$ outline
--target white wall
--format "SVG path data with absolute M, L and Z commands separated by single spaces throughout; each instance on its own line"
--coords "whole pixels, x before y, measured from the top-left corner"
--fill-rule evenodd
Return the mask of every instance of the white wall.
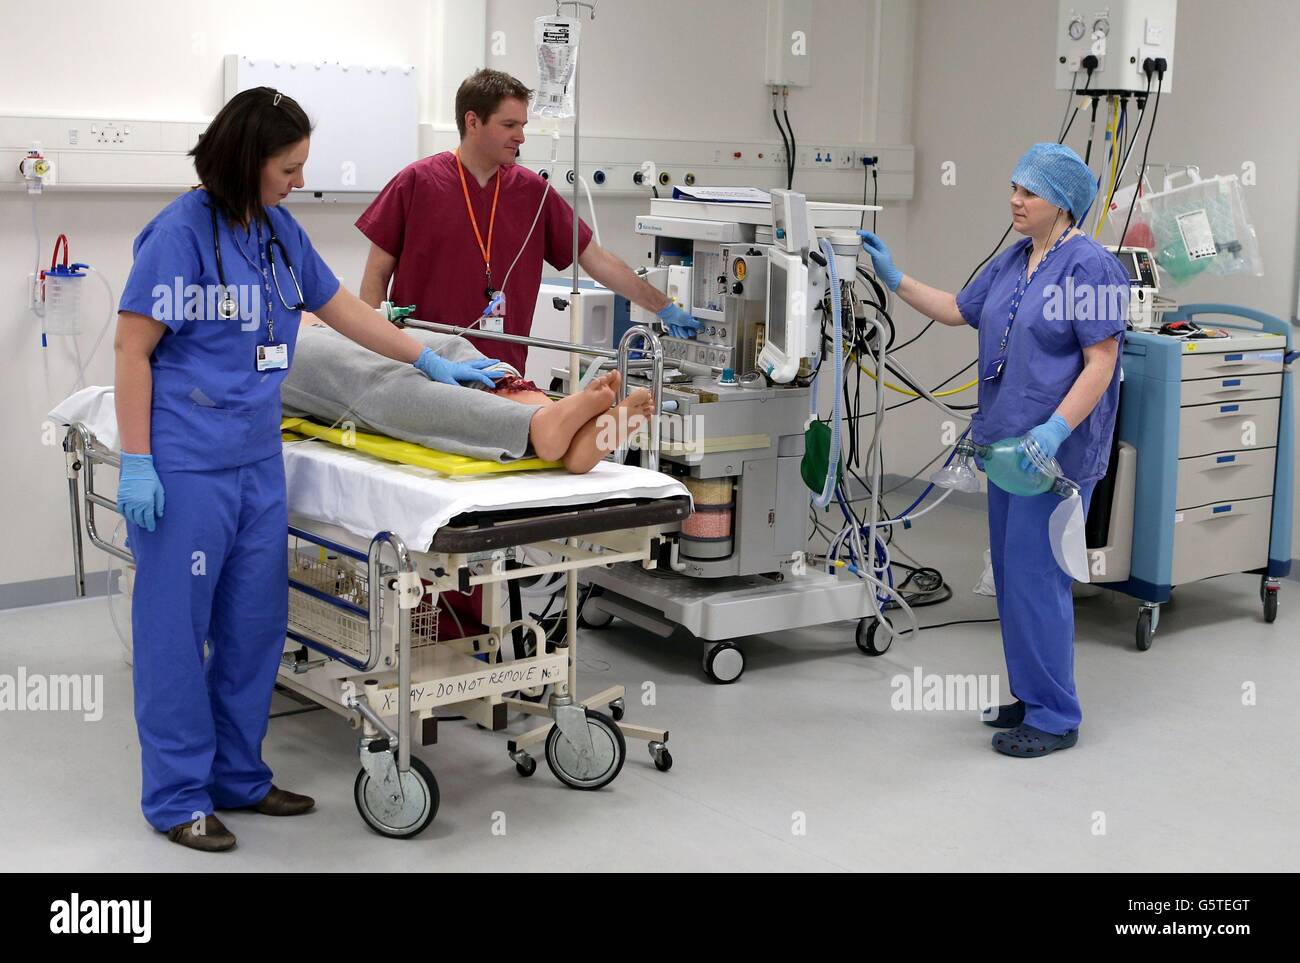
M 0 112 L 69 114 L 134 119 L 209 119 L 222 105 L 222 56 L 230 52 L 290 60 L 339 60 L 349 63 L 416 64 L 428 80 L 420 92 L 422 118 L 433 121 L 445 87 L 431 71 L 441 52 L 434 22 L 441 5 L 425 0 L 370 0 L 363 12 L 345 0 L 267 4 L 250 0 L 177 0 L 162 8 L 129 0 L 65 3 L 55 32 L 46 17 L 7 16 L 0 54 Z M 24 308 L 24 284 L 34 260 L 31 203 L 25 194 L 4 190 L 0 196 L 0 404 L 17 430 L 9 433 L 0 493 L 6 539 L 0 554 L 0 584 L 68 575 L 72 566 L 61 449 L 42 446 L 40 425 L 51 404 L 68 393 L 77 372 L 67 345 L 51 337 L 50 349 L 40 350 L 36 319 Z M 47 265 L 55 235 L 68 233 L 74 259 L 90 262 L 120 291 L 131 264 L 131 239 L 170 197 L 145 193 L 61 193 L 51 189 L 37 203 L 42 258 Z M 365 259 L 352 222 L 360 211 L 352 207 L 295 207 L 330 265 L 355 287 Z M 111 331 L 89 368 L 87 383 L 107 384 L 113 381 Z M 98 329 L 111 308 L 103 292 L 91 281 L 82 314 Z M 104 555 L 88 547 L 88 568 L 102 569 Z M 112 494 L 111 471 L 101 484 Z M 58 50 L 49 51 L 50 37 L 58 38 Z M 93 338 L 79 339 L 87 352 Z
M 207 119 L 222 106 L 222 55 L 236 53 L 294 61 L 339 60 L 350 63 L 414 63 L 422 73 L 421 121 L 444 129 L 454 126 L 453 97 L 458 81 L 482 63 L 511 71 L 531 84 L 536 75 L 531 28 L 535 16 L 554 13 L 554 3 L 511 0 L 373 0 L 362 6 L 343 0 L 267 4 L 250 0 L 175 0 L 163 9 L 131 0 L 65 3 L 54 35 L 43 18 L 9 16 L 0 46 L 0 112 L 70 114 L 133 119 Z M 778 142 L 762 81 L 766 4 L 761 0 L 666 0 L 654 5 L 602 0 L 583 40 L 582 133 L 590 135 L 705 139 L 716 136 Z M 65 343 L 40 351 L 36 320 L 24 308 L 24 279 L 34 261 L 30 202 L 24 194 L 0 190 L 0 404 L 17 430 L 9 433 L 0 491 L 7 540 L 0 550 L 0 602 L 9 583 L 62 577 L 72 570 L 61 449 L 41 445 L 41 421 L 51 405 L 69 392 L 76 371 Z M 791 117 L 799 138 L 910 144 L 912 0 L 814 0 L 812 88 L 791 94 Z M 169 197 L 144 193 L 61 193 L 51 189 L 37 202 L 42 258 L 47 261 L 55 234 L 68 233 L 74 256 L 104 271 L 118 292 L 129 270 L 131 240 Z M 305 204 L 293 208 L 332 268 L 355 289 L 368 245 L 352 225 L 361 208 Z M 630 228 L 641 203 L 628 199 L 604 202 L 599 209 L 604 243 L 635 265 L 646 255 Z M 111 334 L 89 368 L 87 382 L 105 384 L 112 379 Z M 83 318 L 107 319 L 111 307 L 102 293 L 89 288 Z M 506 54 L 490 57 L 483 38 L 505 30 Z M 88 547 L 88 570 L 103 568 L 103 555 Z M 52 34 L 60 43 L 52 57 L 47 45 Z M 111 472 L 100 485 L 111 495 Z
M 673 1 L 651 4 L 600 0 L 594 20 L 583 20 L 580 59 L 581 135 L 781 142 L 771 114 L 771 99 L 765 84 L 766 0 L 711 0 L 707 3 Z M 810 87 L 790 91 L 790 117 L 798 142 L 836 141 L 910 144 L 912 0 L 814 0 L 809 49 L 812 59 Z M 533 27 L 535 17 L 554 14 L 555 4 L 544 0 L 488 0 L 486 65 L 510 72 L 532 86 L 536 75 Z M 646 202 L 632 197 L 599 198 L 597 212 L 604 245 L 635 266 L 646 262 L 648 247 L 632 231 L 634 217 L 646 210 Z
M 1021 0 L 920 0 L 917 27 L 913 129 L 916 148 L 916 188 L 901 232 L 887 235 L 903 270 L 933 285 L 956 291 L 1008 225 L 1007 186 L 1016 158 L 1032 141 L 1055 139 L 1066 98 L 1052 88 L 1056 3 Z M 1162 100 L 1148 163 L 1198 163 L 1204 175 L 1240 172 L 1245 161 L 1256 164 L 1258 183 L 1246 191 L 1264 259 L 1264 278 L 1199 279 L 1168 292 L 1182 302 L 1213 301 L 1242 304 L 1286 318 L 1294 318 L 1296 299 L 1297 223 L 1300 183 L 1300 64 L 1292 50 L 1300 29 L 1300 6 L 1285 0 L 1250 0 L 1229 6 L 1209 0 L 1182 0 L 1178 5 L 1175 90 Z M 939 414 L 918 403 L 893 416 L 891 471 L 910 475 L 940 449 Z M 939 329 L 902 353 L 904 360 L 932 386 L 973 359 L 976 346 L 972 331 Z M 903 305 L 897 313 L 904 334 L 920 330 L 917 314 Z M 1068 142 L 1081 151 L 1087 135 L 1082 111 Z M 940 183 L 941 164 L 956 163 L 956 186 Z
M 916 198 L 883 211 L 878 222 L 904 269 L 936 285 L 956 289 L 1006 227 L 1005 186 L 1014 159 L 1030 142 L 1054 136 L 1065 99 L 1052 88 L 1055 4 L 1040 0 L 814 0 L 813 87 L 791 94 L 791 116 L 799 138 L 916 144 Z M 371 0 L 363 9 L 342 0 L 267 5 L 253 0 L 175 0 L 161 17 L 155 7 L 126 0 L 64 4 L 55 56 L 49 56 L 47 22 L 38 18 L 8 17 L 0 52 L 0 110 L 169 119 L 209 118 L 221 105 L 221 57 L 232 52 L 294 60 L 335 59 L 355 63 L 414 63 L 427 79 L 421 90 L 421 120 L 442 128 L 452 124 L 455 83 L 482 62 L 533 80 L 531 20 L 555 8 L 543 0 Z M 1198 162 L 1206 173 L 1235 171 L 1246 160 L 1256 163 L 1258 183 L 1248 194 L 1266 264 L 1264 279 L 1200 280 L 1175 292 L 1180 299 L 1235 301 L 1288 317 L 1294 312 L 1298 182 L 1300 178 L 1300 68 L 1290 49 L 1300 32 L 1300 8 L 1284 0 L 1247 0 L 1231 10 L 1207 0 L 1182 0 L 1178 13 L 1177 88 L 1163 100 L 1151 161 Z M 665 1 L 655 5 L 602 0 L 583 45 L 583 132 L 590 135 L 777 140 L 762 81 L 763 0 Z M 24 277 L 33 262 L 30 203 L 24 194 L 0 190 L 0 401 L 11 423 L 0 486 L 6 544 L 0 551 L 0 585 L 66 575 L 70 566 L 61 451 L 40 444 L 43 412 L 71 386 L 75 370 L 64 344 L 40 351 L 34 318 L 24 309 Z M 60 230 L 71 235 L 74 257 L 96 264 L 119 289 L 130 267 L 130 240 L 168 198 L 159 195 L 50 192 L 38 202 L 43 259 Z M 352 286 L 359 278 L 366 246 L 352 226 L 358 207 L 301 205 L 294 209 L 331 265 Z M 889 471 L 909 475 L 939 449 L 938 416 L 916 403 L 890 416 Z M 904 352 L 904 361 L 932 385 L 974 358 L 971 332 L 943 330 Z M 635 265 L 647 254 L 630 228 L 641 201 L 611 198 L 599 208 L 605 244 Z M 90 383 L 112 381 L 111 346 L 105 346 L 89 368 Z M 91 288 L 85 316 L 108 317 L 109 304 Z M 918 330 L 916 315 L 904 307 L 897 312 L 902 335 Z M 491 56 L 482 41 L 504 30 L 506 53 Z M 942 162 L 956 162 L 957 185 L 940 184 Z

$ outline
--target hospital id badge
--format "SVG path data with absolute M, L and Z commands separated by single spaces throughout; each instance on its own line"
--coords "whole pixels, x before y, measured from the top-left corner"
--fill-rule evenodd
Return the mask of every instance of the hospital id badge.
M 505 295 L 503 291 L 489 290 L 489 302 L 483 313 L 480 326 L 485 332 L 504 333 L 505 307 Z
M 256 351 L 256 368 L 258 372 L 264 372 L 278 370 L 287 370 L 289 366 L 288 347 L 285 343 L 258 344 Z

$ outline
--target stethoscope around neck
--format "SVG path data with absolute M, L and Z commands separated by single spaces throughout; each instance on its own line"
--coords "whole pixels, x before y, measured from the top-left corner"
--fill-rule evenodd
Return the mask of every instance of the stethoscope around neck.
M 283 244 L 272 229 L 267 246 L 267 257 L 276 291 L 285 309 L 289 311 L 302 311 L 305 307 L 305 300 L 291 262 Z M 213 242 L 217 265 L 218 280 L 222 297 L 217 306 L 218 317 L 223 320 L 234 320 L 238 315 L 238 304 L 231 296 L 224 270 L 224 265 L 219 240 L 219 227 L 218 216 L 215 205 L 210 205 Z M 275 247 L 279 248 L 291 281 L 295 289 L 296 301 L 291 305 L 285 298 L 279 282 L 275 259 Z

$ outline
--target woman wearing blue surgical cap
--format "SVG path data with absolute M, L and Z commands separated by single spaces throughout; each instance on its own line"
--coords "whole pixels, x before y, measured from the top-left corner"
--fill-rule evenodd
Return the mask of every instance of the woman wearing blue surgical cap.
M 1026 237 L 1002 252 L 957 295 L 925 285 L 896 268 L 888 248 L 876 235 L 861 231 L 877 275 L 909 305 L 944 325 L 976 327 L 979 339 L 979 409 L 971 424 L 971 439 L 981 445 L 1028 434 L 1059 463 L 1064 475 L 1079 484 L 1085 512 L 1096 482 L 1106 473 L 1119 395 L 1118 357 L 1126 320 L 1129 278 L 1115 257 L 1077 228 L 1096 197 L 1094 176 L 1076 152 L 1061 144 L 1039 143 L 1023 155 L 1012 174 L 1010 203 L 1014 229 Z M 1051 496 L 1013 496 L 990 483 L 988 501 L 991 553 L 1011 692 L 1017 700 L 983 721 L 1000 730 L 993 738 L 993 748 L 1009 756 L 1036 757 L 1076 745 L 1082 715 L 1073 674 L 1073 611 L 1070 578 L 1057 565 L 1049 542 L 1048 519 L 1059 500 Z
M 202 185 L 171 202 L 135 238 L 133 266 L 121 299 L 116 338 L 116 404 L 122 451 L 118 498 L 136 565 L 133 602 L 135 712 L 142 755 L 142 806 L 146 819 L 173 842 L 202 851 L 228 850 L 237 842 L 213 811 L 240 808 L 280 817 L 306 813 L 313 799 L 277 788 L 261 755 L 273 686 L 285 639 L 287 612 L 287 507 L 280 435 L 280 385 L 292 361 L 301 310 L 309 310 L 350 339 L 391 359 L 413 363 L 429 377 L 483 380 L 484 372 L 445 362 L 341 287 L 294 218 L 279 203 L 302 185 L 312 125 L 298 103 L 279 92 L 261 87 L 239 93 L 222 108 L 191 151 Z

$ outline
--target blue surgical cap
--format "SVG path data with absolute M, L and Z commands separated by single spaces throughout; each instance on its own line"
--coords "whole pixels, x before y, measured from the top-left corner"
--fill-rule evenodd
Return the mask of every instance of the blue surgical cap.
M 1093 173 L 1075 151 L 1062 144 L 1044 142 L 1035 144 L 1021 157 L 1011 177 L 1011 182 L 1047 200 L 1055 206 L 1069 211 L 1076 223 L 1083 218 L 1093 201 L 1097 190 Z

